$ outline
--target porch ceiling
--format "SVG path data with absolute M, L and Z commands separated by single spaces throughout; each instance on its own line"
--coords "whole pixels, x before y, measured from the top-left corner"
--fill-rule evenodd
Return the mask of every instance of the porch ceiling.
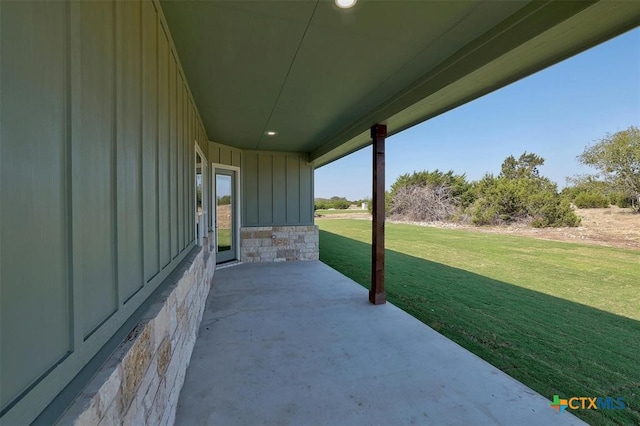
M 330 1 L 172 1 L 160 1 L 188 81 L 210 140 L 243 149 L 308 152 L 315 165 L 320 166 L 369 144 L 369 128 L 376 123 L 386 123 L 391 135 L 519 79 L 632 28 L 640 24 L 640 2 L 624 1 L 577 2 L 573 1 L 359 1 L 353 9 L 340 10 Z M 274 137 L 266 135 L 267 130 L 278 132 Z

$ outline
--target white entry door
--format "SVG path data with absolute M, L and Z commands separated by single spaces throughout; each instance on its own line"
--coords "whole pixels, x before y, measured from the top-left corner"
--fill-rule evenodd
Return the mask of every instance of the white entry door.
M 215 186 L 215 227 L 216 249 L 216 263 L 222 263 L 238 259 L 237 234 L 238 230 L 237 217 L 237 213 L 238 199 L 236 187 L 236 171 L 216 167 L 214 184 Z

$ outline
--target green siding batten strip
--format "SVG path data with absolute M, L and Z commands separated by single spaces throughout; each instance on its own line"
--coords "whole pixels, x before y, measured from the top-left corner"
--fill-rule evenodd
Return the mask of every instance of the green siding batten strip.
M 184 142 L 184 122 L 183 117 L 184 111 L 183 88 L 183 80 L 178 68 L 176 71 L 176 98 L 177 102 L 176 119 L 176 162 L 177 184 L 176 188 L 177 218 L 177 230 L 176 255 L 182 251 L 183 247 L 184 237 L 183 233 L 184 209 L 183 191 L 184 189 L 184 150 L 183 146 Z
M 274 155 L 272 158 L 273 162 L 272 166 L 273 172 L 273 222 L 278 223 L 285 223 L 287 214 L 286 189 L 286 156 Z
M 271 154 L 262 154 L 258 156 L 258 217 L 259 223 L 273 223 L 273 181 L 272 158 Z
M 300 208 L 299 221 L 303 224 L 313 224 L 313 168 L 302 155 L 299 158 L 300 182 Z
M 184 203 L 183 212 L 185 212 L 183 223 L 183 237 L 184 235 L 183 248 L 184 248 L 190 240 L 188 231 L 191 220 L 192 213 L 188 213 L 184 210 L 190 207 L 189 199 L 190 197 L 190 192 L 188 189 L 190 180 L 191 166 L 193 162 L 193 158 L 189 155 L 191 150 L 191 143 L 189 139 L 189 119 L 190 115 L 189 111 L 190 107 L 187 97 L 188 93 L 185 86 L 183 95 L 185 100 L 184 120 L 185 120 L 183 149 L 184 155 L 183 163 L 184 167 L 183 173 L 184 177 L 183 188 L 183 197 Z
M 244 194 L 243 201 L 244 208 L 243 209 L 244 221 L 243 225 L 259 223 L 258 216 L 258 161 L 257 154 L 245 152 L 243 156 L 243 166 L 241 170 L 243 177 L 242 181 L 244 186 L 242 190 Z
M 170 134 L 169 93 L 170 87 L 169 74 L 169 43 L 163 25 L 158 25 L 158 104 L 158 119 L 159 173 L 159 235 L 160 261 L 161 268 L 165 268 L 171 262 L 171 230 L 170 221 L 171 215 L 170 192 Z
M 178 223 L 177 192 L 178 188 L 177 143 L 177 95 L 176 82 L 177 78 L 175 57 L 171 51 L 169 53 L 169 112 L 170 134 L 170 162 L 169 166 L 170 172 L 169 176 L 170 192 L 170 197 L 169 202 L 171 211 L 170 220 L 170 229 L 171 259 L 174 259 L 178 254 Z
M 157 14 L 152 2 L 143 2 L 141 18 L 142 44 L 141 48 L 142 60 L 142 72 L 145 77 L 141 91 L 143 152 L 141 157 L 142 165 L 142 184 L 143 200 L 142 207 L 143 229 L 143 261 L 144 267 L 143 282 L 146 283 L 160 272 L 160 241 L 159 215 L 160 211 L 159 194 L 159 109 L 158 105 L 159 79 Z
M 123 304 L 144 285 L 143 258 L 142 179 L 142 106 L 141 97 L 142 91 L 141 24 L 141 4 L 136 2 L 116 2 L 116 8 L 118 25 L 116 33 L 117 40 L 116 47 L 117 55 L 116 90 L 116 164 L 117 242 L 117 261 L 119 296 L 119 303 Z
M 287 174 L 286 191 L 287 201 L 286 205 L 287 211 L 286 219 L 288 223 L 296 224 L 300 222 L 300 212 L 299 214 L 301 200 L 300 199 L 300 172 L 299 161 L 296 157 L 288 156 L 286 159 L 286 166 Z

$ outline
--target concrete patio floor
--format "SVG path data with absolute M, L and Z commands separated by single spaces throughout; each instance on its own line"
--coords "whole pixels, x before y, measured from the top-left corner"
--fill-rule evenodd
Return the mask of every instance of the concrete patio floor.
M 567 412 L 559 413 L 550 407 L 550 401 L 441 335 L 391 304 L 376 306 L 369 304 L 366 289 L 321 262 L 291 262 L 270 264 L 244 264 L 217 270 L 177 408 L 176 425 L 397 425 L 404 424 L 467 425 L 574 425 L 585 423 Z

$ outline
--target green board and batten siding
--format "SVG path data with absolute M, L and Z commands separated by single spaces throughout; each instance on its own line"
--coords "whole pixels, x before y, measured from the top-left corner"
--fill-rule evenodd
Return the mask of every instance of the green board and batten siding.
M 228 166 L 241 167 L 242 155 L 242 150 L 230 147 L 220 144 L 212 142 L 209 142 L 209 152 L 208 159 L 210 163 L 227 165 Z
M 314 167 L 308 161 L 308 155 L 304 153 L 291 153 L 242 150 L 209 141 L 209 163 L 239 167 L 241 175 L 241 219 L 243 227 L 313 225 L 313 185 Z M 215 211 L 211 205 L 209 211 Z M 213 215 L 208 216 L 213 220 Z
M 0 2 L 1 69 L 0 132 L 0 272 L 1 380 L 0 385 L 1 423 L 29 423 L 93 356 L 182 259 L 194 243 L 194 139 L 207 156 L 206 136 L 158 4 L 146 2 Z
M 312 164 L 308 162 L 308 154 L 247 151 L 243 151 L 242 156 L 242 226 L 246 227 L 261 226 L 280 226 L 313 225 L 313 181 L 314 169 Z

